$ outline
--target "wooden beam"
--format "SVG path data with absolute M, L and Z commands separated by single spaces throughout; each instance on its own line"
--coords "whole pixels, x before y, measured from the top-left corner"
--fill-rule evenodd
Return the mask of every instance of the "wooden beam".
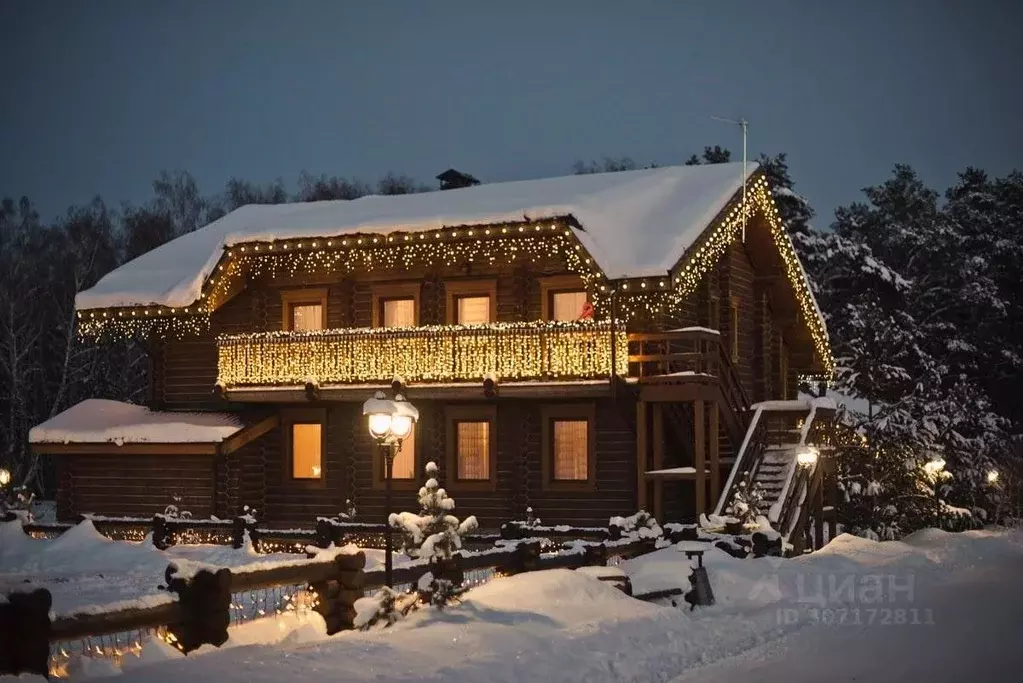
M 637 509 L 646 509 L 647 501 L 647 483 L 645 478 L 647 445 L 647 403 L 641 400 L 636 403 L 636 455 L 637 477 Z
M 582 380 L 575 382 L 498 382 L 495 389 L 502 398 L 596 398 L 608 396 L 612 393 L 609 380 Z M 482 400 L 486 398 L 484 385 L 482 381 L 456 384 L 414 384 L 406 387 L 406 397 L 412 401 L 419 399 L 448 400 Z M 227 399 L 234 402 L 251 403 L 307 403 L 309 399 L 304 387 L 236 387 L 227 390 Z M 337 385 L 319 386 L 318 396 L 321 401 L 354 402 L 363 402 L 376 391 L 390 391 L 390 384 L 364 384 L 351 386 Z
M 110 442 L 101 443 L 39 443 L 31 445 L 32 451 L 39 454 L 56 455 L 166 455 L 170 456 L 183 455 L 213 455 L 217 453 L 219 444 L 210 442 L 200 443 L 127 443 L 120 445 Z
M 653 463 L 653 470 L 663 469 L 664 457 L 664 444 L 663 403 L 657 403 L 652 406 L 653 411 L 652 415 Z M 654 517 L 660 521 L 664 519 L 663 514 L 663 480 L 655 480 L 654 485 Z
M 695 483 L 696 487 L 695 496 L 696 518 L 698 522 L 700 515 L 706 512 L 706 464 L 704 410 L 704 402 L 701 400 L 694 402 L 694 464 L 696 471 Z
M 219 452 L 223 455 L 229 454 L 237 450 L 277 427 L 280 422 L 279 414 L 274 414 L 258 422 L 249 425 L 220 444 Z
M 720 404 L 715 400 L 711 405 L 709 433 L 710 439 L 709 443 L 710 485 L 710 507 L 715 508 L 721 494 L 720 467 Z

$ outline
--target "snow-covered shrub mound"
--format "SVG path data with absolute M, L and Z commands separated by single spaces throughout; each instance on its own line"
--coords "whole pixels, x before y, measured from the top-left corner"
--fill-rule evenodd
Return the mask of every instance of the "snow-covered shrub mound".
M 621 618 L 626 619 L 652 616 L 660 612 L 662 608 L 635 600 L 609 584 L 587 574 L 565 569 L 524 573 L 495 580 L 474 589 L 464 596 L 463 608 L 481 612 L 483 619 L 492 611 L 494 620 L 520 619 L 526 621 L 536 618 L 549 619 L 563 626 L 591 619 Z

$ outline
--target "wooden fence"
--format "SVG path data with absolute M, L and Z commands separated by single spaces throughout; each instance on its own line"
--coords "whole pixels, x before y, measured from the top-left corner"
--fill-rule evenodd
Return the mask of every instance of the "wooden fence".
M 0 604 L 0 642 L 6 643 L 0 658 L 0 674 L 25 672 L 59 676 L 72 640 L 88 642 L 86 654 L 108 655 L 139 648 L 145 634 L 160 637 L 187 654 L 206 643 L 218 646 L 227 641 L 227 628 L 236 622 L 233 613 L 245 595 L 262 590 L 287 590 L 290 606 L 278 602 L 273 608 L 278 612 L 290 609 L 308 609 L 323 615 L 329 635 L 353 627 L 355 601 L 369 591 L 385 586 L 384 569 L 365 570 L 365 553 L 339 550 L 284 564 L 216 569 L 201 568 L 189 575 L 172 562 L 166 573 L 168 592 L 130 604 L 120 603 L 107 610 L 50 617 L 51 597 L 46 589 L 10 594 L 7 604 Z M 476 586 L 495 577 L 540 570 L 605 565 L 652 551 L 657 543 L 653 539 L 594 542 L 576 539 L 555 552 L 544 553 L 539 539 L 510 542 L 485 551 L 459 553 L 450 561 L 441 564 L 416 561 L 393 569 L 394 588 L 411 590 L 425 573 L 441 574 L 463 585 Z

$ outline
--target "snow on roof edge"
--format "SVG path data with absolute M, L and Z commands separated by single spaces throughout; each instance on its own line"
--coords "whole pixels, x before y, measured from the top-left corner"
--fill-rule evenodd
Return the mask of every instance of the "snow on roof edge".
M 683 166 L 500 183 L 393 197 L 372 195 L 355 200 L 244 206 L 194 232 L 181 236 L 111 271 L 93 287 L 76 295 L 76 310 L 147 305 L 183 307 L 198 301 L 203 283 L 213 272 L 225 249 L 240 243 L 278 239 L 319 238 L 361 233 L 420 232 L 450 227 L 553 219 L 571 216 L 583 229 L 571 229 L 609 279 L 665 276 L 741 188 L 742 175 L 738 163 Z M 760 166 L 749 163 L 746 178 L 753 176 Z M 647 239 L 635 239 L 638 232 Z
M 87 443 L 92 444 L 110 443 L 118 446 L 127 443 L 152 443 L 167 444 L 190 443 L 219 443 L 240 431 L 245 426 L 239 417 L 230 413 L 198 412 L 169 412 L 153 411 L 143 406 L 104 399 L 86 399 L 29 430 L 29 444 Z

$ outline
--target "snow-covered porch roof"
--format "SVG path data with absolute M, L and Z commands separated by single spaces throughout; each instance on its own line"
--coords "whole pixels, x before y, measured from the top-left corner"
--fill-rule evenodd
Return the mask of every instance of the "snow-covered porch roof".
M 143 406 L 103 399 L 87 399 L 31 429 L 28 440 L 36 452 L 54 454 L 66 453 L 175 454 L 214 454 L 233 451 L 276 425 L 276 418 L 247 423 L 237 415 L 226 413 L 153 411 Z

